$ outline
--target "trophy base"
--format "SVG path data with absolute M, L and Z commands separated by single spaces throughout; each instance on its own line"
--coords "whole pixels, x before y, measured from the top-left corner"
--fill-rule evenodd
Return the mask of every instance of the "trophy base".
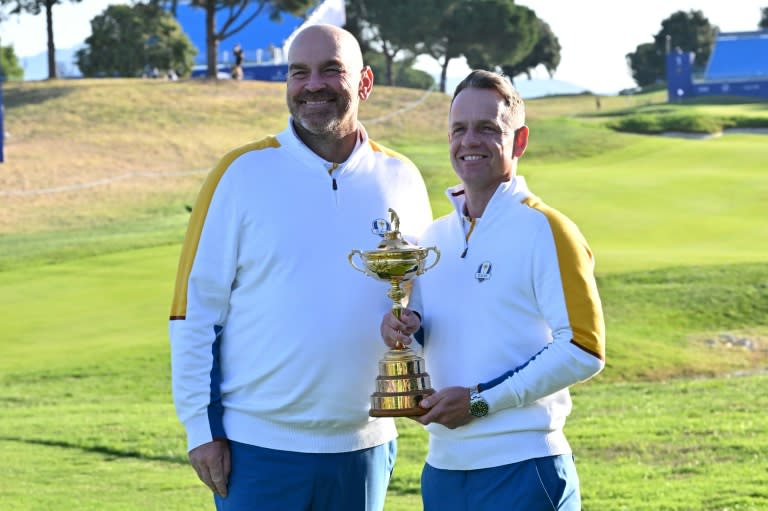
M 371 396 L 371 406 L 368 414 L 373 417 L 410 417 L 424 415 L 428 410 L 419 406 L 420 402 L 427 396 L 435 392 L 430 385 L 429 375 L 424 371 L 424 360 L 418 356 L 409 348 L 391 349 L 379 363 L 379 375 L 376 382 L 376 391 Z
M 412 417 L 424 415 L 430 410 L 418 406 L 422 399 L 435 392 L 431 389 L 427 389 L 417 394 L 405 396 L 381 395 L 374 393 L 371 398 L 372 402 L 372 406 L 368 413 L 372 417 Z

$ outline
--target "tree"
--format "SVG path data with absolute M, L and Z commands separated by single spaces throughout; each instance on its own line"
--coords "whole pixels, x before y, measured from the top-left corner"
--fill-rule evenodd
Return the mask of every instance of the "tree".
M 560 55 L 561 47 L 557 38 L 547 23 L 542 20 L 537 18 L 538 32 L 538 38 L 535 45 L 529 54 L 515 65 L 506 64 L 501 66 L 503 72 L 514 84 L 514 78 L 521 74 L 526 74 L 528 79 L 531 80 L 531 72 L 540 65 L 543 65 L 551 78 L 559 65 L 561 56 Z
M 441 68 L 439 88 L 440 92 L 446 92 L 447 67 L 451 59 L 460 57 L 476 35 L 483 34 L 484 23 L 479 20 L 481 13 L 474 10 L 472 4 L 476 3 L 472 0 L 424 0 L 413 3 L 419 6 L 421 18 L 432 20 L 422 27 L 422 41 L 417 47 L 417 52 L 427 54 L 437 61 Z
M 18 59 L 12 46 L 0 46 L 0 83 L 4 80 L 22 80 L 24 73 L 23 69 L 19 64 Z
M 448 65 L 452 59 L 465 56 L 472 67 L 502 70 L 507 73 L 528 72 L 543 63 L 551 75 L 560 63 L 560 46 L 550 27 L 542 21 L 527 7 L 515 5 L 513 0 L 421 0 L 417 2 L 400 0 L 346 0 L 347 12 L 346 28 L 356 36 L 367 56 L 371 48 L 380 49 L 387 62 L 386 79 L 389 84 L 396 73 L 392 69 L 392 64 L 401 54 L 410 60 L 421 54 L 431 56 L 441 66 L 439 90 L 445 92 Z
M 364 33 L 367 29 L 366 18 L 367 20 L 366 0 L 345 0 L 346 20 L 344 28 L 352 34 L 358 40 L 365 60 L 368 52 L 376 52 L 370 47 L 369 37 Z
M 346 14 L 346 23 L 344 28 L 354 35 L 360 44 L 365 63 L 371 66 L 377 79 L 389 85 L 426 89 L 434 86 L 434 79 L 428 73 L 412 68 L 418 54 L 416 48 L 423 39 L 423 26 L 434 21 L 429 16 L 434 14 L 420 2 L 401 0 L 390 1 L 386 0 L 345 0 Z M 387 13 L 389 6 L 394 6 L 398 14 Z
M 701 11 L 692 10 L 688 12 L 681 11 L 675 12 L 661 23 L 662 29 L 654 36 L 653 51 L 644 44 L 638 46 L 636 52 L 628 54 L 627 58 L 636 81 L 641 86 L 647 85 L 666 80 L 665 57 L 669 45 L 671 50 L 678 48 L 684 52 L 695 52 L 695 58 L 694 65 L 703 67 L 709 59 L 718 29 L 710 23 Z
M 471 24 L 479 27 L 485 17 L 485 26 L 482 33 L 478 33 L 473 42 L 469 44 L 464 53 L 470 68 L 479 68 L 504 72 L 511 80 L 517 73 L 518 66 L 529 57 L 533 58 L 532 53 L 542 34 L 541 20 L 536 16 L 535 12 L 527 7 L 515 5 L 512 0 L 483 0 L 473 2 L 473 16 L 481 18 Z M 518 69 L 527 69 L 527 65 Z
M 654 43 L 657 49 L 661 50 L 662 55 L 666 53 L 667 41 L 667 36 L 669 36 L 671 48 L 679 48 L 685 52 L 692 52 L 696 53 L 694 64 L 701 67 L 705 66 L 709 59 L 718 31 L 717 27 L 710 24 L 708 20 L 701 11 L 692 10 L 688 12 L 678 11 L 662 22 L 662 28 L 654 37 Z M 662 69 L 662 76 L 665 75 Z
M 55 49 L 53 29 L 53 6 L 62 3 L 62 0 L 0 0 L 0 5 L 11 6 L 9 14 L 18 14 L 25 12 L 35 15 L 40 14 L 44 9 L 46 16 L 47 40 L 48 74 L 48 79 L 55 79 L 57 76 L 57 71 L 55 59 Z M 79 2 L 82 0 L 67 0 L 71 2 Z
M 421 39 L 422 32 L 421 28 L 427 20 L 416 20 L 421 11 L 411 0 L 367 0 L 358 2 L 361 18 L 357 21 L 360 26 L 357 31 L 365 31 L 368 47 L 372 42 L 379 50 L 379 54 L 384 57 L 384 80 L 387 85 L 395 85 L 395 78 L 393 71 L 393 64 L 399 53 L 406 57 L 412 57 L 417 44 Z
M 434 78 L 426 72 L 412 68 L 416 57 L 411 55 L 392 63 L 392 83 L 388 85 L 403 87 L 422 89 L 427 89 L 433 86 L 435 82 Z M 366 63 L 372 68 L 375 77 L 385 75 L 386 64 L 384 55 L 371 50 L 366 56 Z
M 78 67 L 85 76 L 140 76 L 145 70 L 152 69 L 173 70 L 180 75 L 187 75 L 191 70 L 196 49 L 173 16 L 157 5 L 137 4 L 132 6 L 119 4 L 110 6 L 102 13 L 91 20 L 92 34 L 85 41 L 86 47 L 79 50 L 76 57 Z
M 177 16 L 178 0 L 149 0 L 149 3 L 153 5 L 157 5 L 168 11 L 175 17 Z
M 216 79 L 217 73 L 217 59 L 219 43 L 238 32 L 254 19 L 267 9 L 271 20 L 279 20 L 281 12 L 289 12 L 295 14 L 302 13 L 314 4 L 314 0 L 191 0 L 190 5 L 201 8 L 205 10 L 207 71 L 207 77 Z M 224 13 L 223 23 L 217 31 L 217 15 Z M 252 10 L 248 11 L 248 6 L 254 6 Z
M 633 78 L 638 86 L 643 87 L 654 84 L 660 79 L 659 70 L 665 65 L 664 60 L 664 53 L 659 52 L 658 48 L 652 43 L 644 43 L 637 46 L 635 52 L 626 55 L 627 61 L 631 71 Z
M 758 25 L 758 28 L 763 29 L 768 29 L 768 7 L 765 7 L 761 9 L 761 19 Z

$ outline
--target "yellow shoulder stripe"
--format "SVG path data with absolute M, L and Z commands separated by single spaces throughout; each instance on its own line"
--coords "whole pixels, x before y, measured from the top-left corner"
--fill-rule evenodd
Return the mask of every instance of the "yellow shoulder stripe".
M 526 205 L 541 212 L 548 219 L 554 238 L 568 315 L 573 332 L 572 342 L 584 350 L 603 360 L 605 356 L 605 329 L 601 303 L 593 273 L 594 263 L 593 255 L 586 241 L 576 225 L 559 212 L 543 203 L 538 197 L 532 196 L 521 201 Z
M 407 163 L 415 167 L 415 166 L 410 159 L 402 154 L 395 151 L 379 144 L 369 139 L 368 142 L 375 153 L 376 152 L 380 152 L 388 156 L 399 160 Z
M 214 193 L 222 177 L 233 161 L 240 156 L 248 152 L 268 148 L 277 148 L 281 145 L 273 135 L 237 148 L 225 155 L 208 175 L 200 190 L 191 213 L 178 265 L 174 294 L 170 315 L 170 319 L 185 319 L 186 315 L 188 282 L 205 220 Z

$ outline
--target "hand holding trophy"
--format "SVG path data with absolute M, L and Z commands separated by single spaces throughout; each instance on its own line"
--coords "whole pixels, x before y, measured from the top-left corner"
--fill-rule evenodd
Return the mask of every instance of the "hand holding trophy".
M 375 250 L 363 251 L 355 249 L 350 252 L 348 259 L 353 268 L 378 280 L 391 283 L 388 296 L 393 301 L 392 312 L 398 319 L 403 308 L 402 303 L 405 293 L 401 285 L 435 266 L 440 259 L 440 251 L 435 247 L 424 248 L 412 245 L 402 238 L 399 228 L 399 218 L 394 210 L 389 208 L 391 229 L 384 234 L 384 239 Z M 371 397 L 370 415 L 376 417 L 416 416 L 424 414 L 427 410 L 418 406 L 420 401 L 434 391 L 431 387 L 430 379 L 424 368 L 424 360 L 409 348 L 398 343 L 396 347 L 389 350 L 379 362 L 379 375 L 376 382 L 376 391 Z M 425 267 L 425 263 L 430 251 L 434 252 L 435 258 L 430 265 Z M 358 267 L 353 259 L 356 254 L 363 263 L 363 268 Z

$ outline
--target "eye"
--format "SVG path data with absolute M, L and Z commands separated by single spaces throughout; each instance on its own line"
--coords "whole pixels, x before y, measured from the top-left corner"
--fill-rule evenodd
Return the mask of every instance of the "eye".
M 302 79 L 306 77 L 307 76 L 307 72 L 306 70 L 296 69 L 298 70 L 294 70 L 290 73 L 290 77 L 294 79 Z
M 324 69 L 324 73 L 328 76 L 335 76 L 341 74 L 342 72 L 341 68 L 340 68 L 336 66 L 332 66 Z
M 462 126 L 456 126 L 451 130 L 451 134 L 453 135 L 462 134 L 466 131 L 466 128 Z

